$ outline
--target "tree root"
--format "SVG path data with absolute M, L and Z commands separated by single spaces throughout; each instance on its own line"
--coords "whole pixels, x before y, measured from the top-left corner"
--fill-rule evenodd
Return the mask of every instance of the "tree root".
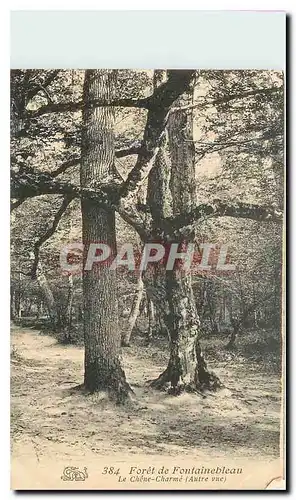
M 214 374 L 214 373 L 207 370 L 201 369 L 203 370 L 197 370 L 197 375 L 195 380 L 195 384 L 196 388 L 202 392 L 208 391 L 215 392 L 220 389 L 224 386 L 217 375 Z
M 206 391 L 210 391 L 214 392 L 223 387 L 223 385 L 218 377 L 214 373 L 210 372 L 204 372 L 202 380 L 198 378 L 196 380 L 189 383 L 184 383 L 180 374 L 178 377 L 177 383 L 176 381 L 176 374 L 172 375 L 172 370 L 169 365 L 166 369 L 157 379 L 150 381 L 150 385 L 153 389 L 165 391 L 171 395 L 177 396 L 185 392 L 194 394 L 198 394 L 203 397 L 205 397 L 204 392 Z M 174 382 L 171 380 L 174 379 Z
M 164 372 L 156 379 L 152 381 L 151 380 L 150 386 L 153 388 L 160 390 L 165 390 L 166 386 L 171 383 L 171 373 L 170 366 L 168 366 Z
M 87 377 L 85 371 L 85 376 L 84 385 L 86 390 L 91 394 L 99 392 L 103 392 L 108 393 L 109 398 L 119 404 L 124 404 L 126 400 L 128 400 L 130 395 L 134 392 L 126 380 L 125 374 L 119 362 L 116 359 L 113 366 L 108 365 L 100 366 L 101 370 L 98 370 L 97 360 L 93 364 L 93 366 L 88 366 Z

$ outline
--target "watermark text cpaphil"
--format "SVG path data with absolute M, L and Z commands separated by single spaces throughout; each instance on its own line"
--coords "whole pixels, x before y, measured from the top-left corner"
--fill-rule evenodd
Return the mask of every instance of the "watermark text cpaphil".
M 60 267 L 63 272 L 71 274 L 79 274 L 83 271 L 91 271 L 97 266 L 106 266 L 113 270 L 140 271 L 144 272 L 156 265 L 161 266 L 167 271 L 176 270 L 181 270 L 185 272 L 198 273 L 204 273 L 216 271 L 221 272 L 234 272 L 236 268 L 234 263 L 230 261 L 229 244 L 199 243 L 169 243 L 151 242 L 143 244 L 142 248 L 135 246 L 131 243 L 125 243 L 119 247 L 116 251 L 107 244 L 103 242 L 91 242 L 87 244 L 80 242 L 72 242 L 62 247 L 60 254 Z

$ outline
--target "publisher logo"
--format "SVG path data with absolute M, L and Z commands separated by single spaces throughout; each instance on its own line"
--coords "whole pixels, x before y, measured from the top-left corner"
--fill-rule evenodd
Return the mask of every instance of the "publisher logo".
M 82 472 L 78 467 L 70 466 L 68 466 L 64 468 L 63 474 L 60 478 L 64 481 L 85 481 L 86 478 L 88 478 L 87 468 L 85 466 Z

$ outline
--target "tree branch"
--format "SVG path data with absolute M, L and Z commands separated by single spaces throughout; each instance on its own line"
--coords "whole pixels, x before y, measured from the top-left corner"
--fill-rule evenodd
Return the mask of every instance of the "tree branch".
M 236 94 L 230 94 L 213 100 L 212 103 L 214 105 L 221 104 L 226 102 L 230 102 L 231 100 L 240 99 L 247 97 L 265 94 L 266 95 L 268 95 L 282 90 L 282 87 L 273 86 L 275 87 L 256 89 Z
M 51 171 L 51 176 L 54 178 L 63 173 L 69 168 L 73 166 L 78 166 L 80 163 L 81 158 L 80 157 L 75 157 L 68 160 L 61 164 L 57 169 L 52 172 Z M 132 146 L 132 147 L 115 151 L 115 154 L 116 158 L 121 158 L 130 155 L 138 154 L 141 150 L 141 146 Z
M 49 192 L 55 193 L 53 192 L 63 193 L 63 190 L 73 189 L 76 187 L 65 184 L 55 183 L 51 181 L 71 167 L 80 165 L 80 157 L 74 157 L 64 162 L 52 172 L 44 172 L 47 181 L 46 186 L 42 187 L 40 183 L 42 179 L 42 173 L 39 173 L 26 166 L 24 170 L 24 164 L 20 165 L 20 169 L 23 173 L 18 176 L 18 171 L 12 170 L 11 187 L 12 185 L 11 193 L 13 198 L 16 198 L 15 201 L 11 201 L 10 208 L 11 213 L 26 200 L 27 196 L 18 197 L 14 195 L 21 190 L 23 192 L 29 191 L 28 197 L 37 196 L 42 194 L 49 194 Z M 116 158 L 121 158 L 130 155 L 139 154 L 143 146 L 139 145 L 137 146 L 132 146 L 129 148 L 117 150 L 115 153 Z M 29 194 L 34 187 L 30 184 L 32 180 L 37 182 L 35 194 Z M 117 176 L 120 181 L 124 181 L 124 179 L 117 170 Z M 48 189 L 51 191 L 45 193 L 43 192 Z
M 136 163 L 123 184 L 120 193 L 121 200 L 126 203 L 130 204 L 130 197 L 134 195 L 145 180 L 149 174 L 162 141 L 164 137 L 168 114 L 170 108 L 176 99 L 186 91 L 195 73 L 193 70 L 172 70 L 168 72 L 168 80 L 155 89 L 154 93 L 148 98 L 149 108 L 144 134 L 143 144 Z
M 120 195 L 121 197 L 125 197 L 131 192 L 135 192 L 148 175 L 153 165 L 153 160 L 157 153 L 166 124 L 168 110 L 173 103 L 187 88 L 195 72 L 191 70 L 170 70 L 168 80 L 157 88 L 153 94 L 148 98 L 136 100 L 132 99 L 118 99 L 111 102 L 96 100 L 88 104 L 92 106 L 132 106 L 145 108 L 149 109 L 144 135 L 144 141 L 142 146 L 138 149 L 130 148 L 124 151 L 118 151 L 116 156 L 121 157 L 127 154 L 138 154 L 138 159 L 135 166 L 130 173 L 127 179 L 123 184 Z M 72 195 L 74 185 L 56 183 L 52 180 L 67 168 L 73 165 L 72 161 L 61 166 L 52 176 L 47 173 L 34 174 L 29 181 L 28 176 L 33 173 L 28 170 L 24 173 L 27 178 L 22 177 L 12 174 L 12 190 L 14 193 L 22 191 L 28 192 L 28 196 L 36 196 L 39 189 L 39 194 L 44 194 L 62 192 L 69 189 Z M 84 100 L 76 103 L 71 103 L 49 104 L 40 108 L 35 111 L 27 111 L 28 117 L 35 117 L 45 113 L 67 111 L 74 111 L 80 109 L 85 105 Z M 74 159 L 74 164 L 79 161 Z
M 46 194 L 60 194 L 67 195 L 73 198 L 85 198 L 95 201 L 99 207 L 109 210 L 116 210 L 126 222 L 135 228 L 139 235 L 144 238 L 148 233 L 149 230 L 147 222 L 143 220 L 146 215 L 132 206 L 127 209 L 120 204 L 119 191 L 121 185 L 115 184 L 111 184 L 101 185 L 95 188 L 85 188 L 66 182 L 54 178 L 50 172 L 37 172 L 33 169 L 25 166 L 13 168 L 11 174 L 11 194 L 12 198 L 30 198 Z
M 247 97 L 259 95 L 264 94 L 268 95 L 282 90 L 282 87 L 271 87 L 269 88 L 257 89 L 244 92 L 236 94 L 232 94 L 226 95 L 216 99 L 208 100 L 204 100 L 201 102 L 196 102 L 192 104 L 186 106 L 176 107 L 171 108 L 170 113 L 192 109 L 197 108 L 203 108 L 207 106 L 213 106 L 229 102 L 233 100 L 246 98 Z
M 42 106 L 36 110 L 32 111 L 27 110 L 26 113 L 27 118 L 35 118 L 45 114 L 53 113 L 72 112 L 82 110 L 85 105 L 85 101 L 82 100 L 77 102 L 52 103 Z M 88 102 L 88 107 L 89 109 L 97 107 L 109 106 L 116 107 L 131 107 L 148 109 L 149 98 L 138 99 L 120 98 L 112 101 L 108 101 L 100 99 L 95 100 Z
M 33 264 L 31 270 L 31 277 L 36 279 L 38 265 L 39 261 L 39 255 L 41 246 L 53 235 L 57 228 L 62 216 L 65 212 L 69 205 L 73 199 L 73 196 L 64 196 L 63 201 L 59 209 L 56 213 L 53 221 L 51 226 L 47 230 L 39 239 L 34 245 L 34 259 Z
M 21 199 L 38 196 L 44 194 L 63 194 L 71 197 L 86 198 L 95 201 L 98 205 L 106 210 L 116 210 L 127 223 L 134 227 L 141 237 L 145 238 L 150 232 L 151 215 L 149 207 L 145 206 L 136 207 L 134 203 L 128 204 L 122 203 L 121 194 L 122 185 L 114 184 L 101 185 L 94 189 L 77 186 L 67 182 L 63 182 L 53 178 L 51 174 L 47 172 L 40 173 L 28 168 L 17 170 L 13 168 L 11 178 L 11 191 L 12 197 Z M 175 217 L 160 219 L 160 229 L 169 236 L 189 236 L 195 233 L 195 223 L 204 218 L 225 217 L 231 217 L 251 219 L 259 221 L 267 221 L 282 222 L 283 212 L 271 206 L 263 206 L 241 202 L 229 203 L 216 200 L 209 204 L 202 204 L 196 207 L 189 214 L 181 214 Z
M 51 173 L 51 175 L 54 179 L 55 178 L 62 173 L 63 173 L 70 167 L 79 165 L 80 161 L 80 157 L 76 157 L 78 158 L 73 158 L 68 160 L 60 165 L 56 170 Z
M 95 189 L 87 188 L 83 189 L 76 185 L 63 181 L 54 178 L 50 172 L 38 172 L 31 168 L 23 166 L 18 166 L 11 169 L 11 198 L 30 198 L 46 194 L 58 194 L 71 195 L 75 197 L 85 197 L 96 200 L 102 204 L 108 205 L 108 197 L 110 197 L 110 191 L 107 186 L 100 187 Z
M 183 234 L 191 234 L 194 230 L 195 223 L 201 219 L 206 218 L 226 217 L 244 218 L 259 221 L 267 221 L 282 222 L 283 218 L 283 212 L 272 206 L 263 206 L 240 202 L 229 203 L 217 200 L 210 204 L 202 204 L 198 206 L 188 214 L 181 214 L 175 217 L 171 217 L 163 220 L 163 224 L 166 229 L 171 225 L 171 230 L 174 234 L 179 232 Z
M 70 167 L 79 165 L 80 163 L 81 158 L 79 157 L 75 157 L 73 158 L 68 160 L 60 165 L 56 170 L 51 173 L 52 177 L 54 178 L 63 173 Z M 141 150 L 141 146 L 132 146 L 132 147 L 115 151 L 115 157 L 117 158 L 121 158 L 130 155 L 134 155 L 138 154 Z
M 116 158 L 120 158 L 131 155 L 137 155 L 141 153 L 142 149 L 142 145 L 138 145 L 136 146 L 132 146 L 128 148 L 126 148 L 120 149 L 115 151 L 115 156 Z
M 69 167 L 77 165 L 80 163 L 80 157 L 78 158 L 73 158 L 63 163 L 53 172 L 49 172 L 39 173 L 28 167 L 23 163 L 16 163 L 16 167 L 12 167 L 11 180 L 11 194 L 12 198 L 16 198 L 15 201 L 11 201 L 10 206 L 10 210 L 11 212 L 21 205 L 28 197 L 37 196 L 41 194 L 48 194 L 43 192 L 43 187 L 39 184 L 46 178 L 47 184 L 51 183 L 52 193 L 57 188 L 57 192 L 61 193 L 65 191 L 59 191 L 59 186 L 53 182 L 56 177 L 67 170 Z M 30 190 L 33 189 L 32 181 L 37 183 L 36 188 L 36 194 L 30 194 Z M 28 196 L 24 194 L 20 196 L 15 196 L 16 192 L 21 192 L 25 193 L 29 190 Z M 50 188 L 48 184 L 44 189 Z
M 33 82 L 30 82 L 28 86 L 29 88 L 28 92 L 27 93 L 27 100 L 32 100 L 39 92 L 40 91 L 46 92 L 45 90 L 54 80 L 61 70 L 51 70 L 53 71 L 49 71 L 47 76 L 42 84 Z

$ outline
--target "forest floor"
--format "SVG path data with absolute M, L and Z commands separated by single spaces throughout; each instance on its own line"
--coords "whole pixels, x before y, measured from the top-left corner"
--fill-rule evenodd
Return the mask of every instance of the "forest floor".
M 148 381 L 158 376 L 166 366 L 167 358 L 166 340 L 159 339 L 149 347 L 145 347 L 143 337 L 135 337 L 134 345 L 123 350 L 123 363 L 127 378 L 135 392 L 137 403 L 131 403 L 124 407 L 114 405 L 100 395 L 86 395 L 74 388 L 83 381 L 83 349 L 78 346 L 59 344 L 55 338 L 33 329 L 12 326 L 11 405 L 12 457 L 35 456 L 39 462 L 43 457 L 66 457 L 135 455 L 201 457 L 205 456 L 260 457 L 264 460 L 279 456 L 281 377 L 279 367 L 279 353 L 273 358 L 253 346 L 242 354 L 239 348 L 234 354 L 223 350 L 222 343 L 215 339 L 203 344 L 209 363 L 227 387 L 213 395 L 182 394 L 176 397 L 150 389 Z

